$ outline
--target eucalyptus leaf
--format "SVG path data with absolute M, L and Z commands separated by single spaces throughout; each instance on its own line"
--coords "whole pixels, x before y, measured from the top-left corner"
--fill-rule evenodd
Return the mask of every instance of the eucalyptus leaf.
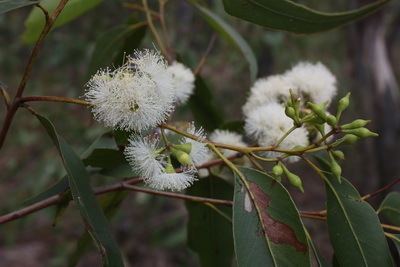
M 390 192 L 385 198 L 382 202 L 378 210 L 378 213 L 384 216 L 390 223 L 395 225 L 400 226 L 400 193 L 398 192 Z
M 239 18 L 268 28 L 296 33 L 314 33 L 333 29 L 366 16 L 376 11 L 391 0 L 380 0 L 355 10 L 344 12 L 338 12 L 330 13 L 317 11 L 296 2 L 288 0 L 223 0 L 225 11 L 231 15 Z
M 59 153 L 67 173 L 70 188 L 72 196 L 80 211 L 83 219 L 91 236 L 99 249 L 100 253 L 102 256 L 104 266 L 110 267 L 124 266 L 120 251 L 110 231 L 108 222 L 97 200 L 89 183 L 89 176 L 82 161 L 63 138 L 59 136 L 52 122 L 46 118 L 36 113 L 34 114 L 44 127 L 51 138 Z
M 336 259 L 341 266 L 394 266 L 393 262 L 384 233 L 377 215 L 372 207 L 366 202 L 362 200 L 360 195 L 350 182 L 342 177 L 340 184 L 337 179 L 332 173 L 327 173 L 325 182 L 327 194 L 327 219 L 330 238 L 334 249 Z
M 31 5 L 33 5 L 39 3 L 39 1 L 29 0 L 0 0 L 0 14 L 2 14 L 10 11 L 16 9 Z
M 100 4 L 103 0 L 69 0 L 53 25 L 53 29 L 61 26 L 79 17 L 95 7 Z M 22 39 L 25 43 L 30 44 L 34 43 L 38 38 L 45 24 L 45 16 L 40 8 L 34 7 L 25 22 L 25 30 L 22 35 Z M 42 0 L 40 4 L 48 13 L 52 13 L 58 5 L 60 1 L 58 0 Z
M 240 50 L 247 61 L 249 65 L 251 82 L 254 82 L 257 76 L 258 69 L 257 60 L 252 50 L 249 45 L 243 37 L 232 27 L 216 14 L 211 11 L 205 7 L 195 3 L 191 2 L 197 9 L 212 28 L 226 40 Z
M 298 211 L 288 191 L 277 181 L 272 177 L 266 174 L 253 169 L 244 168 L 240 168 L 240 170 L 246 178 L 246 183 L 237 177 L 236 178 L 234 198 L 233 221 L 233 226 L 235 245 L 235 249 L 238 267 L 259 266 L 311 266 L 307 236 Z

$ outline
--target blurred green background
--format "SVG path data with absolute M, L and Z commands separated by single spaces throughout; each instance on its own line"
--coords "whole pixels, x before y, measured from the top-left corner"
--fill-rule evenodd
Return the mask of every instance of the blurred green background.
M 398 82 L 400 74 L 400 3 L 395 0 L 381 11 L 359 22 L 328 32 L 311 35 L 297 35 L 272 31 L 232 18 L 225 14 L 220 1 L 210 1 L 211 9 L 234 26 L 250 44 L 258 60 L 259 77 L 280 73 L 302 60 L 320 61 L 330 68 L 339 81 L 339 96 L 352 91 L 352 106 L 345 119 L 351 119 L 360 117 L 373 119 L 372 129 L 381 135 L 378 139 L 361 142 L 348 151 L 343 175 L 350 179 L 363 194 L 369 192 L 398 177 L 400 173 L 400 141 L 400 102 Z M 125 22 L 130 17 L 143 18 L 142 14 L 129 8 L 126 3 L 141 4 L 137 1 L 106 1 L 78 19 L 52 32 L 48 38 L 25 91 L 25 95 L 54 95 L 80 97 L 84 94 L 84 86 L 89 77 L 89 66 L 97 38 L 110 29 Z M 113 221 L 114 231 L 130 266 L 198 266 L 196 256 L 185 246 L 187 213 L 182 202 L 133 193 L 125 201 Z M 0 213 L 4 214 L 21 206 L 24 200 L 38 193 L 59 179 L 64 173 L 60 160 L 48 137 L 35 119 L 26 111 L 20 110 L 16 116 L 0 156 Z M 0 266 L 65 266 L 83 229 L 76 209 L 68 209 L 56 226 L 52 226 L 55 209 L 49 208 L 27 218 L 0 226 Z M 217 36 L 216 42 L 209 55 L 201 74 L 212 90 L 215 102 L 224 116 L 230 120 L 242 120 L 241 109 L 251 85 L 246 61 L 238 50 Z M 166 6 L 166 14 L 169 44 L 173 50 L 194 68 L 206 49 L 213 32 L 194 9 L 184 1 L 170 0 Z M 25 20 L 31 8 L 27 7 L 0 16 L 0 79 L 12 96 L 18 83 L 31 47 L 21 41 Z M 106 130 L 93 121 L 89 110 L 79 106 L 50 103 L 33 103 L 34 108 L 50 117 L 60 132 L 74 147 L 77 152 L 81 152 L 101 134 Z M 300 163 L 294 167 L 304 176 L 306 195 L 293 193 L 301 209 L 322 209 L 324 205 L 324 192 L 320 181 Z M 364 0 L 332 1 L 303 0 L 299 2 L 322 11 L 339 11 L 351 9 L 369 2 Z M 324 255 L 330 257 L 332 253 L 328 240 L 324 223 L 309 222 L 309 226 Z M 82 260 L 79 266 L 98 266 L 101 261 L 93 248 Z M 174 119 L 179 120 L 193 119 L 188 106 L 182 106 L 175 112 Z M 140 47 L 152 48 L 154 42 L 149 31 Z M 5 108 L 2 101 L 0 116 L 4 118 Z M 107 182 L 112 182 L 111 178 L 100 177 Z

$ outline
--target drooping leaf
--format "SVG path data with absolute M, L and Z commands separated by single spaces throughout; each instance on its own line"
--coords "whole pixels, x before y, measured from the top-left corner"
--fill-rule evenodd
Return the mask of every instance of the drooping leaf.
M 16 9 L 27 6 L 37 4 L 35 3 L 39 3 L 39 1 L 31 0 L 0 0 L 0 14 L 2 14 L 10 11 Z
M 223 118 L 222 111 L 219 109 L 217 107 L 213 100 L 213 96 L 211 91 L 205 81 L 199 76 L 197 76 L 195 82 L 195 89 L 193 94 L 190 98 L 188 103 L 194 116 L 196 123 L 200 125 L 206 130 L 211 132 L 219 127 L 223 122 Z
M 378 213 L 384 216 L 391 224 L 395 225 L 400 226 L 400 193 L 398 192 L 390 192 L 385 198 L 382 202 L 378 210 Z
M 331 173 L 325 172 L 327 178 L 325 182 L 327 194 L 327 219 L 330 238 L 334 249 L 336 259 L 341 266 L 394 266 L 386 239 L 378 217 L 373 208 L 366 202 L 362 200 L 357 190 L 353 187 L 349 181 L 342 177 L 341 182 Z
M 398 255 L 400 256 L 400 234 L 390 234 L 389 238 L 393 241 L 393 243 L 395 246 L 397 250 Z
M 227 41 L 239 49 L 247 61 L 249 65 L 250 73 L 250 78 L 253 83 L 256 78 L 258 70 L 257 60 L 252 50 L 249 45 L 243 37 L 232 27 L 217 15 L 205 7 L 195 3 L 191 1 L 194 6 L 198 9 L 203 17 L 211 27 Z
M 138 47 L 144 37 L 146 32 L 146 28 L 144 24 L 139 22 L 131 25 L 125 24 L 117 26 L 107 31 L 100 35 L 96 41 L 95 49 L 94 49 L 89 66 L 88 71 L 89 76 L 94 74 L 98 70 L 102 68 L 109 67 L 113 63 L 118 64 L 122 63 L 123 58 L 125 53 L 129 54 L 136 48 Z
M 257 266 L 310 266 L 310 261 L 308 243 L 304 227 L 300 219 L 299 213 L 291 197 L 286 189 L 277 181 L 272 177 L 266 174 L 252 169 L 244 168 L 239 168 L 248 181 L 244 183 L 236 176 L 233 215 L 233 224 L 235 245 L 235 249 L 238 267 Z
M 38 202 L 53 196 L 61 194 L 66 192 L 69 188 L 69 184 L 67 176 L 65 176 L 44 191 L 30 198 L 23 203 L 26 205 L 31 205 Z M 100 136 L 80 155 L 84 162 L 86 158 L 91 156 L 95 149 L 109 149 L 116 148 L 115 144 L 112 139 L 107 137 L 107 133 Z
M 232 263 L 233 251 L 233 245 L 232 226 L 231 222 L 209 207 L 201 203 L 197 203 L 186 201 L 186 207 L 189 213 L 188 228 L 188 246 L 199 255 L 201 266 L 208 267 L 230 267 Z M 233 189 L 231 185 L 219 177 L 209 177 L 201 179 L 188 189 L 187 194 L 197 196 L 221 199 L 232 200 L 233 196 Z M 219 206 L 218 209 L 229 217 L 231 217 L 232 208 Z
M 127 192 L 123 191 L 118 191 L 116 192 L 111 192 L 106 195 L 102 196 L 99 200 L 100 204 L 107 219 L 111 220 L 115 215 L 123 201 L 127 195 Z M 75 249 L 72 254 L 68 258 L 68 266 L 71 267 L 76 266 L 83 255 L 87 252 L 90 247 L 91 243 L 91 238 L 88 232 L 85 232 L 77 241 Z
M 231 15 L 239 18 L 268 28 L 297 33 L 313 33 L 330 30 L 373 13 L 391 0 L 380 0 L 352 11 L 329 13 L 317 11 L 300 4 L 287 0 L 223 0 L 224 6 L 226 12 Z
M 68 179 L 71 192 L 73 198 L 79 208 L 81 215 L 90 234 L 100 251 L 103 260 L 104 266 L 123 266 L 123 263 L 120 251 L 110 231 L 107 220 L 97 200 L 89 183 L 89 176 L 82 161 L 75 153 L 65 140 L 58 135 L 52 122 L 46 118 L 36 113 L 34 114 L 44 127 L 51 138 L 59 153 L 68 176 Z
M 68 2 L 58 17 L 54 25 L 53 24 L 53 29 L 61 26 L 77 18 L 95 7 L 103 1 L 101 0 L 69 0 Z M 23 41 L 28 44 L 34 43 L 38 38 L 45 24 L 45 16 L 42 11 L 38 7 L 34 7 L 25 22 L 25 30 L 22 36 Z M 42 0 L 40 3 L 42 7 L 48 11 L 49 13 L 53 12 L 58 5 L 60 1 L 58 0 Z

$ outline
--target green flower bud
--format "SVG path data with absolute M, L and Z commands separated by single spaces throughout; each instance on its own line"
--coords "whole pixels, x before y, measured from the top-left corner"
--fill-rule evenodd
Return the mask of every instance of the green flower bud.
M 309 102 L 308 103 L 308 107 L 319 117 L 325 121 L 326 121 L 326 117 L 327 117 L 325 109 L 323 105 L 319 105 Z
M 361 138 L 371 137 L 375 137 L 380 136 L 376 133 L 372 132 L 366 128 L 356 128 L 358 129 L 343 130 L 344 133 L 347 133 L 355 135 Z
M 175 170 L 172 164 L 170 162 L 166 165 L 165 170 L 165 172 L 168 173 L 175 173 Z
M 350 95 L 352 94 L 348 93 L 347 95 L 339 100 L 337 111 L 337 118 L 339 119 L 342 112 L 349 106 L 350 100 Z
M 336 151 L 332 151 L 332 155 L 337 159 L 344 160 L 345 158 L 345 156 L 343 152 L 339 150 L 334 150 Z
M 281 176 L 283 174 L 283 170 L 282 166 L 279 165 L 281 164 L 278 164 L 274 166 L 272 170 L 273 174 L 276 176 Z
M 188 154 L 190 154 L 191 153 L 192 145 L 191 143 L 187 143 L 183 144 L 173 145 L 174 148 L 178 150 L 180 150 Z
M 337 120 L 335 116 L 329 114 L 328 116 L 327 114 L 326 120 L 328 124 L 332 126 L 336 126 L 337 122 Z
M 297 188 L 302 192 L 304 193 L 304 189 L 303 187 L 301 178 L 295 174 L 292 173 L 282 164 L 279 165 L 282 167 L 285 174 L 289 181 L 293 186 Z
M 343 138 L 343 142 L 347 144 L 352 144 L 358 141 L 359 138 L 357 138 L 359 137 L 353 134 L 346 134 Z
M 297 188 L 303 193 L 304 193 L 304 189 L 302 183 L 302 181 L 299 176 L 298 176 L 294 174 L 289 172 L 289 173 L 286 174 L 289 181 L 293 186 Z
M 332 154 L 330 154 L 331 162 L 331 166 L 330 166 L 332 174 L 337 178 L 340 183 L 341 181 L 341 176 L 342 170 L 340 166 L 334 158 Z
M 294 108 L 293 107 L 287 106 L 285 109 L 285 114 L 290 118 L 295 119 L 296 117 L 296 112 Z
M 180 150 L 179 150 L 172 148 L 171 150 L 172 154 L 178 161 L 180 163 L 183 165 L 191 165 L 192 163 L 191 157 L 187 153 Z
M 360 128 L 366 126 L 370 121 L 368 120 L 358 119 L 348 124 L 345 124 L 340 127 L 343 129 L 351 129 Z

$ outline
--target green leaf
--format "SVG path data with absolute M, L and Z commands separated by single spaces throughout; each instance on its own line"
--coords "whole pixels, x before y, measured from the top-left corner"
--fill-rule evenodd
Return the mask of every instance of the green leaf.
M 216 211 L 202 203 L 198 203 L 187 201 L 186 206 L 189 215 L 188 226 L 188 246 L 199 255 L 201 266 L 210 267 L 230 267 L 232 263 L 233 251 L 233 246 L 232 225 L 230 221 L 216 212 Z M 220 178 L 211 176 L 201 179 L 188 189 L 187 194 L 197 196 L 221 199 L 232 200 L 233 196 L 233 189 L 231 185 Z M 229 207 L 218 206 L 218 209 L 229 217 L 231 217 L 232 209 Z
M 98 70 L 105 67 L 110 66 L 112 63 L 121 64 L 125 53 L 129 54 L 136 48 L 139 46 L 146 33 L 146 29 L 145 25 L 140 23 L 130 25 L 126 24 L 117 26 L 105 32 L 97 38 L 95 48 L 93 52 L 89 66 L 89 76 L 94 74 Z
M 127 192 L 123 191 L 119 191 L 115 192 L 112 192 L 105 195 L 100 198 L 99 201 L 105 215 L 109 220 L 115 216 L 118 209 L 127 195 Z M 78 263 L 80 258 L 87 252 L 90 247 L 91 243 L 91 239 L 90 234 L 86 231 L 78 240 L 74 251 L 68 258 L 68 266 L 71 267 L 76 266 Z
M 10 11 L 16 9 L 27 6 L 37 4 L 35 3 L 39 3 L 39 1 L 29 0 L 0 0 L 0 14 L 2 14 Z
M 61 26 L 77 18 L 95 7 L 103 1 L 101 0 L 70 0 L 66 5 L 58 17 L 54 25 L 53 24 L 53 29 Z M 38 38 L 45 24 L 45 17 L 42 11 L 38 7 L 34 7 L 25 22 L 25 30 L 22 35 L 22 39 L 24 43 L 30 44 L 35 42 Z M 48 11 L 49 13 L 53 12 L 58 5 L 60 1 L 58 0 L 42 0 L 40 3 L 42 7 Z
M 103 258 L 104 266 L 123 266 L 123 263 L 120 251 L 110 231 L 107 220 L 89 184 L 89 176 L 81 160 L 63 138 L 60 137 L 56 131 L 54 125 L 46 118 L 36 113 L 34 114 L 44 127 L 55 145 L 62 159 L 62 161 L 68 175 L 70 189 L 74 200 L 79 208 L 82 217 L 92 238 L 96 243 Z
M 280 183 L 270 176 L 266 174 L 252 169 L 244 168 L 239 168 L 246 178 L 245 184 L 236 176 L 233 215 L 233 224 L 235 245 L 235 249 L 238 267 L 257 266 L 310 266 L 310 261 L 308 243 L 305 230 L 298 211 L 291 197 L 286 189 Z
M 201 126 L 206 130 L 211 132 L 219 127 L 223 122 L 223 116 L 221 111 L 214 102 L 212 93 L 210 89 L 204 80 L 199 76 L 197 76 L 195 82 L 195 89 L 193 94 L 190 98 L 188 103 L 194 116 L 196 123 Z
M 355 10 L 344 12 L 329 13 L 316 11 L 305 6 L 288 0 L 223 0 L 225 11 L 231 15 L 239 18 L 268 28 L 297 33 L 313 33 L 330 30 L 373 13 L 391 0 L 381 0 L 364 6 Z
M 397 250 L 398 255 L 400 256 L 400 234 L 390 234 L 389 237 L 393 242 Z
M 382 202 L 378 210 L 378 213 L 383 215 L 391 224 L 395 225 L 400 226 L 400 193 L 398 192 L 390 192 L 385 198 Z
M 240 50 L 247 61 L 249 65 L 251 82 L 254 82 L 257 76 L 258 68 L 257 61 L 255 56 L 252 50 L 244 38 L 232 27 L 217 15 L 208 9 L 204 7 L 190 1 L 200 12 L 202 16 L 211 27 L 217 32 L 227 41 L 236 47 Z
M 327 178 L 325 182 L 327 194 L 327 220 L 330 238 L 332 243 L 337 260 L 341 266 L 393 266 L 393 264 L 388 245 L 378 218 L 373 208 L 366 202 L 362 200 L 360 195 L 350 182 L 343 178 L 339 184 L 338 179 L 331 173 L 327 173 Z

